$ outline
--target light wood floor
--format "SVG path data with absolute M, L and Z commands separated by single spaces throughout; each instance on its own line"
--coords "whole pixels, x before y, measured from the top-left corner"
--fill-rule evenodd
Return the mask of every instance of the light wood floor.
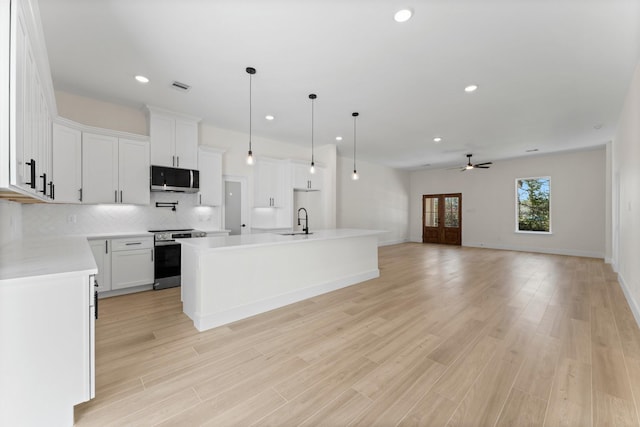
M 611 269 L 600 260 L 570 257 L 408 243 L 380 248 L 380 278 L 199 334 L 181 310 L 178 289 L 143 293 L 101 300 L 97 332 L 97 398 L 75 408 L 77 425 L 260 426 L 326 425 L 331 426 L 429 426 L 523 426 L 527 425 L 568 426 L 639 425 L 640 394 L 640 332 Z

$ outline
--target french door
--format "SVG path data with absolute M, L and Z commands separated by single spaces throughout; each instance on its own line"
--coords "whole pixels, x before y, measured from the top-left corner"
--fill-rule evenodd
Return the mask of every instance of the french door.
M 462 197 L 461 193 L 449 194 L 423 195 L 423 243 L 435 243 L 455 245 L 461 245 L 461 238 L 462 222 L 461 207 Z

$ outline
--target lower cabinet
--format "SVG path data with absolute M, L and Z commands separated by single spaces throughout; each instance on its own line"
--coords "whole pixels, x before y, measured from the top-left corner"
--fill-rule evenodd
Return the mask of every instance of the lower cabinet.
M 153 243 L 153 238 L 149 237 L 134 239 L 112 239 L 111 270 L 111 289 L 115 290 L 144 285 L 152 284 L 154 279 L 154 265 L 153 258 L 154 254 Z
M 108 239 L 97 239 L 89 241 L 98 270 L 98 274 L 96 275 L 97 291 L 100 293 L 111 290 L 111 252 L 109 248 L 110 240 Z
M 135 237 L 133 238 L 93 239 L 89 241 L 98 269 L 97 281 L 98 285 L 97 291 L 102 294 L 106 292 L 115 291 L 145 285 L 153 285 L 154 277 L 154 258 L 153 237 Z

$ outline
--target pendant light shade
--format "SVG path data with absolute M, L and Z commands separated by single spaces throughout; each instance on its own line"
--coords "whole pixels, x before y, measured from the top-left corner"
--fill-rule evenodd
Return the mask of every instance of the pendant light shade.
M 310 94 L 308 99 L 311 99 L 311 158 L 310 173 L 313 174 L 315 173 L 314 154 L 314 102 L 318 95 L 314 94 Z
M 252 94 L 252 76 L 256 73 L 256 69 L 252 67 L 247 67 L 246 71 L 249 75 L 249 147 L 247 159 L 247 165 L 253 165 L 254 163 L 253 155 L 252 150 Z
M 359 113 L 357 112 L 353 112 L 352 115 L 354 119 L 354 136 L 353 140 L 354 148 L 354 153 L 353 157 L 354 161 L 354 165 L 353 169 L 352 180 L 358 180 L 359 178 L 356 167 L 356 120 L 359 115 Z

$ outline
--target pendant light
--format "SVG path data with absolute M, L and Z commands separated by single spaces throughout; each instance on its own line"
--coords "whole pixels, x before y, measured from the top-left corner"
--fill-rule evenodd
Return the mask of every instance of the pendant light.
M 247 159 L 247 164 L 252 166 L 254 162 L 252 150 L 252 139 L 251 141 L 252 133 L 252 76 L 256 73 L 256 69 L 252 67 L 247 67 L 246 71 L 249 75 L 249 147 Z
M 311 100 L 311 158 L 310 173 L 313 174 L 315 173 L 314 154 L 314 101 L 317 97 L 317 95 L 315 94 L 310 94 L 309 97 Z
M 359 113 L 357 112 L 353 112 L 352 115 L 354 119 L 354 157 L 353 155 L 354 161 L 354 168 L 352 176 L 352 180 L 358 180 L 359 178 L 356 167 L 356 119 L 359 115 Z

